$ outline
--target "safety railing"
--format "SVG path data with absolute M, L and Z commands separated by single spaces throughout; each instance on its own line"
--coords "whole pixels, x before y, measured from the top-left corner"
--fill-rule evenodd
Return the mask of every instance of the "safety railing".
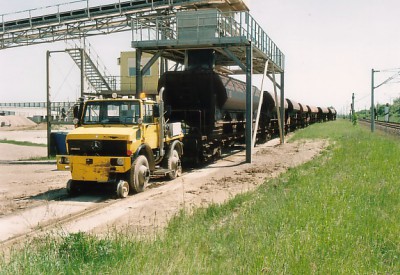
M 47 105 L 46 102 L 16 102 L 14 103 L 0 103 L 0 107 L 23 108 L 46 108 Z M 51 102 L 51 107 L 53 111 L 53 109 L 64 108 L 69 108 L 75 104 L 75 102 Z
M 284 71 L 284 55 L 271 38 L 266 33 L 251 15 L 247 12 L 217 12 L 217 19 L 213 13 L 207 14 L 202 13 L 192 19 L 192 21 L 197 21 L 197 26 L 190 25 L 194 30 L 198 30 L 198 35 L 195 40 L 201 43 L 201 41 L 206 41 L 211 37 L 204 37 L 204 33 L 200 30 L 204 26 L 204 22 L 216 20 L 215 32 L 212 38 L 237 37 L 243 37 L 247 40 L 252 42 L 252 45 L 267 55 L 270 60 Z M 178 39 L 179 33 L 179 18 L 175 14 L 170 16 L 144 17 L 133 18 L 131 23 L 132 31 L 132 41 L 159 41 L 174 40 Z
M 33 28 L 39 26 L 51 24 L 60 24 L 67 21 L 75 20 L 84 18 L 89 19 L 93 17 L 112 14 L 123 14 L 127 12 L 135 12 L 136 9 L 144 8 L 155 9 L 157 6 L 172 5 L 179 3 L 189 3 L 193 1 L 189 0 L 132 0 L 128 1 L 114 0 L 78 0 L 60 4 L 7 13 L 0 14 L 0 32 L 12 31 Z

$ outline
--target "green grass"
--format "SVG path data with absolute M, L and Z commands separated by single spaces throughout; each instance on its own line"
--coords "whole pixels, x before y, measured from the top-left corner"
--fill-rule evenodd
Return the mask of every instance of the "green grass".
M 192 215 L 182 212 L 170 222 L 164 234 L 145 240 L 134 239 L 134 231 L 111 234 L 103 240 L 80 232 L 57 240 L 49 238 L 32 243 L 24 250 L 13 255 L 9 263 L 0 264 L 0 274 L 35 274 L 183 274 L 257 274 L 265 272 L 271 274 L 400 274 L 400 174 L 398 170 L 400 162 L 400 140 L 379 133 L 371 134 L 368 129 L 352 125 L 347 119 L 334 122 L 313 125 L 296 133 L 291 140 L 301 139 L 329 138 L 331 145 L 321 156 L 299 167 L 291 169 L 276 179 L 269 180 L 255 191 L 237 196 L 225 204 L 199 209 Z
M 17 145 L 22 146 L 30 146 L 43 147 L 47 147 L 47 145 L 46 144 L 34 143 L 26 141 L 20 141 L 12 140 L 2 139 L 1 138 L 0 143 L 4 143 Z
M 56 156 L 52 156 L 48 157 L 46 156 L 42 156 L 44 157 L 32 157 L 19 159 L 19 160 L 24 161 L 52 161 L 56 160 Z

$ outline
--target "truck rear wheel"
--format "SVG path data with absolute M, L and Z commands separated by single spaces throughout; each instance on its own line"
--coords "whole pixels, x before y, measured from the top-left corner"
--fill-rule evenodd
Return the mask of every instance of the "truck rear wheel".
M 131 168 L 129 180 L 129 183 L 131 188 L 134 193 L 139 193 L 144 191 L 148 184 L 150 177 L 150 173 L 148 161 L 146 157 L 142 155 L 139 155 L 137 159 L 134 162 Z
M 175 178 L 180 176 L 182 172 L 181 159 L 180 161 L 179 153 L 176 151 L 178 150 L 173 150 L 168 160 L 168 169 L 173 171 L 167 174 L 167 175 L 170 180 L 175 179 Z

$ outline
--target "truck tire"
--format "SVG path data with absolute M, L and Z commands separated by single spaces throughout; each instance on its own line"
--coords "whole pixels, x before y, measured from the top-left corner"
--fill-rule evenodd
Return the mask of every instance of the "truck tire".
M 79 194 L 80 193 L 80 189 L 77 182 L 71 179 L 69 180 L 68 181 L 66 187 L 67 194 L 70 196 L 75 196 Z
M 134 193 L 139 193 L 144 191 L 148 184 L 150 177 L 150 173 L 148 161 L 146 157 L 140 154 L 134 162 L 131 168 L 129 180 L 129 184 L 131 189 Z
M 169 173 L 168 172 L 167 177 L 172 180 L 180 176 L 182 172 L 181 160 L 180 159 L 179 154 L 176 149 L 171 152 L 171 154 L 168 159 L 168 169 L 173 171 Z

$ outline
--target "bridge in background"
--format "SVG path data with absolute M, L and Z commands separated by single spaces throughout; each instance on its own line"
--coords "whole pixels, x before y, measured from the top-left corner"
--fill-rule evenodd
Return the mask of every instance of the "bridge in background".
M 216 8 L 225 11 L 242 11 L 248 9 L 242 0 L 221 0 L 215 1 L 193 0 L 141 0 L 119 1 L 115 3 L 91 6 L 94 1 L 84 0 L 80 0 L 62 4 L 0 15 L 0 49 L 4 49 L 14 47 L 72 39 L 77 39 L 94 35 L 108 34 L 116 32 L 129 31 L 136 28 L 145 26 L 132 26 L 133 19 L 151 15 L 164 15 L 174 13 L 178 10 L 210 8 Z

